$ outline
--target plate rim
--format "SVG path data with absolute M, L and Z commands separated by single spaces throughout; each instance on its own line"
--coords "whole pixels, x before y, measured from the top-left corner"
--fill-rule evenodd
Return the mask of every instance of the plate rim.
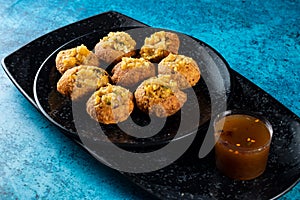
M 50 122 L 69 135 L 81 141 L 80 136 L 73 131 L 69 130 L 59 123 L 54 120 L 47 112 L 42 106 L 37 93 L 37 83 L 39 76 L 40 72 L 44 69 L 45 65 L 49 59 L 51 57 L 55 54 L 61 49 L 65 46 L 83 37 L 91 35 L 101 31 L 105 31 L 108 32 L 112 30 L 102 29 L 104 30 L 100 30 L 86 33 L 70 40 L 63 44 L 55 50 L 48 55 L 38 69 L 35 75 L 33 87 L 33 91 L 34 99 L 36 105 L 38 109 Z M 199 39 L 189 35 L 185 33 L 178 32 L 173 30 L 162 28 L 152 27 L 147 25 L 145 26 L 133 26 L 113 28 L 116 29 L 125 28 L 126 30 L 130 30 L 138 28 L 156 29 L 169 31 L 176 32 L 187 37 L 189 37 L 198 43 L 205 48 L 209 48 L 223 63 L 225 67 L 229 74 L 230 86 L 230 92 L 232 92 L 235 81 L 231 72 L 231 67 L 222 55 L 215 49 L 205 42 Z M 188 133 L 184 135 L 171 140 L 174 142 L 191 136 L 198 133 L 198 131 L 203 129 L 210 121 L 209 119 L 201 125 L 196 128 L 192 130 L 188 131 Z M 132 148 L 140 148 L 141 146 L 140 144 L 122 143 L 115 143 L 125 148 L 127 147 Z M 152 147 L 157 146 L 156 142 L 151 142 L 143 144 L 143 147 Z M 159 143 L 158 145 L 162 145 L 167 144 L 170 140 L 164 141 Z M 230 99 L 230 94 L 226 93 L 227 97 L 227 103 Z M 105 145 L 105 142 L 102 143 Z

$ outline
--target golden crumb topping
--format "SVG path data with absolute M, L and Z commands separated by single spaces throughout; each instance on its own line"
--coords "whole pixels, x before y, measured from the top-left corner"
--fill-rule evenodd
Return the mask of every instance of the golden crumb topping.
M 136 43 L 127 32 L 121 32 L 117 31 L 119 32 L 110 32 L 107 36 L 103 37 L 100 41 L 103 48 L 111 48 L 115 50 L 120 51 L 127 53 L 135 49 Z
M 161 61 L 164 66 L 169 66 L 167 67 L 173 68 L 174 71 L 179 71 L 187 65 L 190 64 L 194 64 L 195 62 L 192 58 L 182 55 L 177 55 L 170 53 L 168 56 Z
M 92 67 L 86 67 L 86 70 L 81 70 L 77 72 L 77 78 L 78 76 L 80 82 L 85 83 L 85 85 L 91 85 L 91 86 L 96 84 L 97 86 L 97 88 L 103 86 L 104 83 L 108 83 L 109 82 L 108 73 L 104 70 L 100 68 Z M 98 81 L 95 81 L 96 80 Z
M 170 76 L 168 75 L 162 75 L 164 76 L 154 77 L 149 79 L 143 82 L 144 87 L 145 95 L 155 98 L 166 98 L 175 94 L 173 93 L 176 92 L 178 90 L 176 81 L 172 80 Z
M 160 32 L 156 32 L 149 37 L 145 38 L 144 44 L 146 45 L 144 46 L 151 46 L 152 48 L 161 49 L 167 49 L 170 44 L 171 44 L 167 37 L 166 36 L 166 32 L 164 31 L 158 31 Z
M 179 39 L 177 35 L 170 32 L 161 31 L 153 33 L 150 37 L 146 37 L 144 41 L 144 44 L 141 49 L 141 56 L 149 60 L 154 59 L 160 59 L 168 55 L 170 53 L 168 52 L 176 53 L 178 52 L 179 44 Z
M 141 55 L 147 59 L 151 60 L 152 59 L 156 58 L 157 57 L 162 57 L 165 53 L 165 48 L 153 48 L 153 47 L 148 45 L 144 45 L 142 48 L 142 50 Z
M 85 88 L 83 87 L 96 89 L 98 88 L 108 84 L 109 81 L 108 74 L 106 71 L 100 68 L 92 66 L 82 65 L 78 67 L 77 68 L 76 73 L 72 74 L 69 78 L 71 82 L 74 82 L 77 88 Z
M 62 51 L 62 62 L 65 67 L 71 67 L 76 65 L 80 65 L 84 60 L 90 53 L 90 52 L 85 45 L 82 44 L 81 46 L 78 46 L 74 48 Z
M 113 108 L 115 108 L 125 104 L 128 104 L 131 98 L 130 99 L 131 94 L 130 91 L 120 86 L 110 85 L 109 85 L 105 87 L 101 87 L 95 94 L 96 95 L 95 100 L 95 105 L 104 106 L 109 106 Z
M 121 63 L 121 68 L 122 70 L 136 68 L 149 67 L 151 63 L 148 61 L 142 58 L 137 58 L 123 57 Z

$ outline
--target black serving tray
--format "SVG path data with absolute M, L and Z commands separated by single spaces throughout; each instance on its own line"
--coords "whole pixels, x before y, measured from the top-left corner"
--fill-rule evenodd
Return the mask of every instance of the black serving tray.
M 199 159 L 198 154 L 204 136 L 201 132 L 206 133 L 208 126 L 201 129 L 197 135 L 193 143 L 185 154 L 172 164 L 162 169 L 148 173 L 121 173 L 136 184 L 156 197 L 164 199 L 270 199 L 279 197 L 293 187 L 300 180 L 300 151 L 299 147 L 300 137 L 300 118 L 293 113 L 272 97 L 254 84 L 230 68 L 230 73 L 235 82 L 233 91 L 230 95 L 230 101 L 228 101 L 228 109 L 242 109 L 262 113 L 271 123 L 274 130 L 269 159 L 266 171 L 262 176 L 250 181 L 234 181 L 220 174 L 216 169 L 214 162 L 214 154 L 212 150 L 206 157 Z M 146 27 L 146 25 L 133 19 L 116 12 L 107 12 L 74 23 L 49 33 L 29 43 L 6 57 L 2 61 L 2 65 L 8 76 L 25 97 L 40 111 L 34 99 L 33 90 L 34 79 L 37 72 L 41 65 L 49 55 L 61 46 L 73 39 L 77 38 L 88 33 L 111 29 L 126 27 Z M 77 137 L 62 129 L 61 131 L 88 150 L 80 141 Z

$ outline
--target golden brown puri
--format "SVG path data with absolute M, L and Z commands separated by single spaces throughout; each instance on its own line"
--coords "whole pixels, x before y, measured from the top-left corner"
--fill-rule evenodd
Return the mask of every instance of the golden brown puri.
M 168 56 L 161 61 L 158 65 L 158 74 L 168 74 L 172 75 L 172 78 L 177 81 L 179 89 L 183 89 L 188 88 L 194 86 L 199 81 L 200 77 L 200 72 L 199 68 L 197 64 L 192 58 L 182 55 L 169 54 Z
M 99 66 L 99 61 L 97 57 L 93 52 L 88 50 L 86 46 L 82 44 L 81 46 L 77 46 L 77 47 L 61 51 L 57 54 L 55 62 L 56 62 L 56 67 L 58 71 L 62 74 L 69 69 L 70 69 L 76 66 L 83 65 Z
M 126 87 L 132 87 L 136 85 L 147 78 L 155 76 L 155 65 L 148 61 L 142 58 L 131 58 L 123 57 L 121 62 L 118 63 L 112 70 L 113 75 L 112 76 L 112 80 L 115 84 L 120 85 Z
M 66 96 L 70 96 L 72 100 L 75 100 L 80 98 L 94 91 L 103 86 L 106 86 L 109 82 L 109 76 L 107 72 L 99 67 L 83 65 L 79 65 L 81 66 L 74 67 L 70 69 L 65 72 L 57 83 L 57 91 Z
M 187 96 L 184 92 L 180 91 L 177 85 L 177 82 L 171 79 L 170 75 L 161 75 L 159 76 L 150 78 L 142 82 L 137 89 L 134 94 L 135 95 L 136 103 L 139 109 L 147 113 L 156 115 L 158 117 L 165 117 L 170 116 L 176 113 L 183 105 L 187 101 Z
M 86 107 L 87 111 L 91 118 L 99 122 L 106 124 L 113 124 L 124 121 L 127 119 L 133 110 L 134 106 L 133 99 L 133 94 L 128 90 L 120 86 L 110 85 L 102 87 L 93 94 L 88 101 Z
M 145 38 L 144 44 L 141 48 L 140 53 L 142 57 L 153 62 L 158 62 L 165 57 L 170 53 L 177 54 L 179 49 L 180 41 L 178 35 L 174 33 L 162 31 L 161 31 L 153 33 L 150 37 Z
M 124 32 L 110 32 L 109 34 L 101 39 L 99 40 L 101 41 L 97 43 L 95 47 L 95 53 L 99 59 L 103 60 L 108 63 L 112 63 L 112 62 L 120 60 L 123 57 L 129 57 L 134 55 L 135 53 L 135 49 L 136 43 L 128 33 Z

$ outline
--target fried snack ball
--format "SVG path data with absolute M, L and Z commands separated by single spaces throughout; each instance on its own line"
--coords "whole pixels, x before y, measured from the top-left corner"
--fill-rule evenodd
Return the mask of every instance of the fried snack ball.
M 112 76 L 112 80 L 115 84 L 120 85 L 126 87 L 131 87 L 148 78 L 151 77 L 155 76 L 155 65 L 148 61 L 142 58 L 133 58 L 123 57 L 121 62 L 118 63 L 112 70 L 113 75 Z
M 158 62 L 165 57 L 170 53 L 177 54 L 179 49 L 180 41 L 178 35 L 174 33 L 162 31 L 161 31 L 153 33 L 150 37 L 145 38 L 144 45 L 141 47 L 140 54 L 142 57 L 153 62 Z
M 124 32 L 118 32 L 111 32 L 106 36 L 99 40 L 101 41 L 97 43 L 95 47 L 95 53 L 99 59 L 103 60 L 108 63 L 112 63 L 112 62 L 120 60 L 123 57 L 129 57 L 134 55 L 135 53 L 135 49 L 136 43 L 128 33 Z
M 180 89 L 185 89 L 194 86 L 199 81 L 200 77 L 200 71 L 198 66 L 196 62 L 192 58 L 182 55 L 169 54 L 168 56 L 161 61 L 158 65 L 158 74 L 170 74 L 174 80 L 176 80 Z
M 109 77 L 108 73 L 104 70 L 98 67 L 85 65 L 79 65 L 81 66 L 74 67 L 66 71 L 62 76 L 57 83 L 57 91 L 63 95 L 71 97 L 72 100 L 76 100 L 94 91 L 103 86 L 106 86 L 109 82 Z
M 133 94 L 128 90 L 123 87 L 109 84 L 107 86 L 99 88 L 90 98 L 87 102 L 86 107 L 87 112 L 91 117 L 93 119 L 99 122 L 106 124 L 113 124 L 124 121 L 127 119 L 133 110 L 134 106 L 133 99 Z
M 165 117 L 170 116 L 176 113 L 183 105 L 187 99 L 187 95 L 178 88 L 177 82 L 171 79 L 171 76 L 167 75 L 162 75 L 150 78 L 142 82 L 137 89 L 134 94 L 135 95 L 136 103 L 139 109 L 147 113 L 156 115 L 158 117 Z
M 56 67 L 58 71 L 62 74 L 69 69 L 70 69 L 76 66 L 83 65 L 99 66 L 99 61 L 97 57 L 93 52 L 88 50 L 86 46 L 82 44 L 81 46 L 77 46 L 77 47 L 61 51 L 57 54 L 55 62 L 56 62 Z

